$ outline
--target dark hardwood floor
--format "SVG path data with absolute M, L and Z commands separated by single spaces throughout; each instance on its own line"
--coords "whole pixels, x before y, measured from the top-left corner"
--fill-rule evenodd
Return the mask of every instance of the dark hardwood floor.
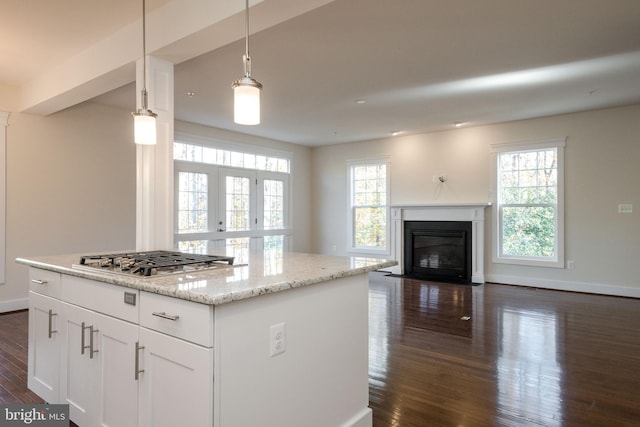
M 388 277 L 381 273 L 372 273 L 370 291 L 370 402 L 376 427 L 445 426 L 449 427 L 522 426 L 640 426 L 640 300 L 488 284 L 477 286 L 446 284 Z M 41 399 L 26 389 L 28 314 L 24 311 L 0 315 L 0 403 L 40 403 Z
M 27 389 L 27 360 L 28 354 L 27 350 L 28 338 L 28 311 L 21 311 L 4 314 L 0 314 L 0 403 L 6 404 L 17 403 L 43 403 L 42 399 Z
M 640 426 L 640 300 L 490 284 L 479 286 L 445 284 L 388 277 L 380 273 L 370 275 L 370 403 L 374 416 L 374 426 L 510 426 L 608 426 Z

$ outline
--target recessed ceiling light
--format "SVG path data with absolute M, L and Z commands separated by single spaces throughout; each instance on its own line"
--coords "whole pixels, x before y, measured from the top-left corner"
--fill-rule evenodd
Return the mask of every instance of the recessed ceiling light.
M 455 123 L 454 121 L 454 126 L 457 127 L 461 127 L 463 124 L 463 122 L 460 122 L 456 121 Z
M 389 133 L 393 136 L 396 136 L 402 133 L 402 131 L 392 131 Z
M 357 104 L 365 104 L 367 101 L 364 99 L 356 99 L 355 102 Z

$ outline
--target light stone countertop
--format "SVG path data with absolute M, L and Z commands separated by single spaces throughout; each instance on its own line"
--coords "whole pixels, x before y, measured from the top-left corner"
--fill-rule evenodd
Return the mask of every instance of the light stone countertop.
M 281 259 L 272 259 L 262 252 L 250 252 L 246 264 L 237 265 L 188 273 L 179 273 L 145 278 L 91 270 L 74 266 L 78 264 L 81 256 L 77 254 L 27 258 L 17 258 L 16 262 L 28 266 L 144 291 L 160 294 L 204 304 L 217 305 L 262 295 L 315 284 L 343 277 L 365 273 L 397 265 L 396 261 L 372 258 L 332 256 L 291 252 L 284 252 Z

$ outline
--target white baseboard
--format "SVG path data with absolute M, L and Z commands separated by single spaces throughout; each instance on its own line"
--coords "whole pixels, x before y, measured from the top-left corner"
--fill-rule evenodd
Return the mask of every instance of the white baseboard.
M 346 423 L 342 427 L 372 427 L 372 410 L 367 407 L 361 411 Z
M 580 292 L 598 294 L 613 296 L 620 296 L 636 298 L 640 298 L 640 287 L 634 288 L 607 284 L 554 280 L 505 275 L 485 274 L 486 281 L 495 283 L 524 286 L 566 291 Z
M 2 313 L 20 310 L 27 309 L 29 301 L 27 297 L 23 299 L 3 301 L 0 301 L 0 313 Z

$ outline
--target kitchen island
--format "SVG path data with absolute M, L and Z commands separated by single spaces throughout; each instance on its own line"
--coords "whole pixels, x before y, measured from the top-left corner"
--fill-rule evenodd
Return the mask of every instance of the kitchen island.
M 368 365 L 367 354 L 368 272 L 395 265 L 395 261 L 289 253 L 276 260 L 254 251 L 245 265 L 226 266 L 208 270 L 142 278 L 77 267 L 79 255 L 16 259 L 30 268 L 29 387 L 49 403 L 69 403 L 71 420 L 82 426 L 101 425 L 130 426 L 371 426 L 371 411 L 368 407 Z

